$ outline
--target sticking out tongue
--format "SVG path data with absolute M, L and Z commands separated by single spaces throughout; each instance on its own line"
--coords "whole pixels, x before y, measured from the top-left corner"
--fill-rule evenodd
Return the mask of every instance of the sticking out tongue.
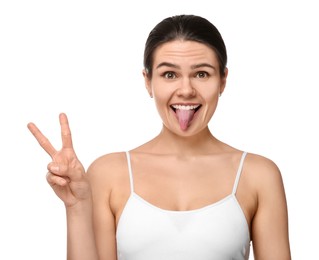
M 188 128 L 190 121 L 193 119 L 195 111 L 194 109 L 185 110 L 181 109 L 176 109 L 176 113 L 180 126 L 180 128 L 184 131 Z

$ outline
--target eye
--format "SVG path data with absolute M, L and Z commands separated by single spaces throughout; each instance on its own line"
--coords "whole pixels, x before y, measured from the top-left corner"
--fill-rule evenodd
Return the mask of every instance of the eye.
M 170 71 L 168 72 L 163 73 L 163 77 L 167 79 L 175 79 L 176 78 L 176 74 L 173 72 Z
M 205 78 L 209 76 L 207 72 L 201 71 L 199 72 L 197 72 L 196 75 L 197 78 Z

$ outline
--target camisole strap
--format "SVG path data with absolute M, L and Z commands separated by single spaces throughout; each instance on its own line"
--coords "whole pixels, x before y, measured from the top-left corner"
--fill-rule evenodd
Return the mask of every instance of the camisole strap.
M 131 163 L 130 155 L 129 151 L 126 151 L 127 162 L 128 166 L 129 177 L 130 181 L 130 185 L 131 193 L 135 192 L 134 191 L 134 188 L 133 177 Z
M 236 176 L 235 182 L 233 188 L 232 194 L 235 195 L 236 193 L 239 181 L 242 171 L 244 160 L 247 154 L 247 152 L 243 152 L 240 162 L 238 170 Z

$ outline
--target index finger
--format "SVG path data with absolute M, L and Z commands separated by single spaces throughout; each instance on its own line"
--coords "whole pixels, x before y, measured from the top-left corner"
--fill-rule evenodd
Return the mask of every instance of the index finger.
M 56 149 L 55 149 L 47 138 L 47 137 L 42 134 L 42 133 L 34 123 L 29 123 L 27 126 L 30 131 L 36 139 L 42 148 L 52 157 L 57 153 Z
M 62 143 L 63 148 L 72 148 L 73 150 L 73 145 L 72 141 L 71 132 L 69 125 L 68 119 L 66 115 L 67 114 L 61 113 L 59 117 L 61 127 L 61 131 Z

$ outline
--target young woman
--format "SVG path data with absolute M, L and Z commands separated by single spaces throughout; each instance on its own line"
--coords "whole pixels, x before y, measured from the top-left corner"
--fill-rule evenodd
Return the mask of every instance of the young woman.
M 208 124 L 216 109 L 219 98 L 225 88 L 228 71 L 226 67 L 227 55 L 222 37 L 213 24 L 201 17 L 190 15 L 180 15 L 164 19 L 152 30 L 146 42 L 143 74 L 147 91 L 154 100 L 163 123 L 160 133 L 150 141 L 130 151 L 104 155 L 94 161 L 86 172 L 73 149 L 70 128 L 65 114 L 60 115 L 63 148 L 57 151 L 33 123 L 28 124 L 28 127 L 42 147 L 53 159 L 48 166 L 47 180 L 55 192 L 65 204 L 67 216 L 68 259 L 133 260 L 213 260 L 248 259 L 252 240 L 254 256 L 255 260 L 290 260 L 287 208 L 283 184 L 280 172 L 274 162 L 262 156 L 239 150 L 219 140 L 211 133 Z

